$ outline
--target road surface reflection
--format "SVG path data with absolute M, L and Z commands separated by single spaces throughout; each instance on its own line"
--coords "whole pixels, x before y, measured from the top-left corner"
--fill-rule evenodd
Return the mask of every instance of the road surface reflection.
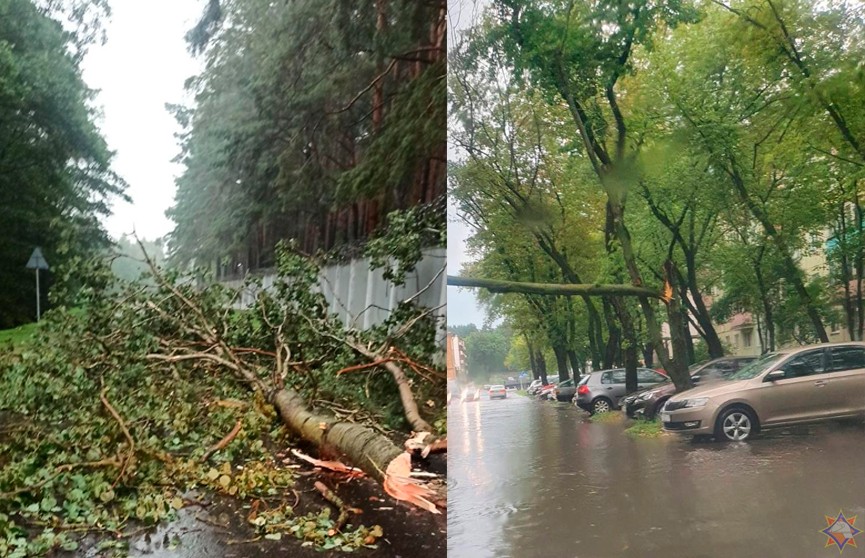
M 805 557 L 828 556 L 838 552 L 837 547 L 826 548 L 825 517 L 843 511 L 847 517 L 859 514 L 865 523 L 865 425 L 833 423 L 768 432 L 747 444 L 694 443 L 687 439 L 669 436 L 656 439 L 633 438 L 623 432 L 624 425 L 587 422 L 584 413 L 570 406 L 512 396 L 505 400 L 452 404 L 449 409 L 449 457 L 448 556 L 452 558 L 611 557 Z M 844 552 L 853 555 L 861 550 L 848 546 Z

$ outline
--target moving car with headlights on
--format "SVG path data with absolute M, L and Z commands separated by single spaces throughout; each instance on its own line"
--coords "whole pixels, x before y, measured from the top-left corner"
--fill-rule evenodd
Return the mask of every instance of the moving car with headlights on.
M 492 399 L 507 399 L 507 391 L 504 385 L 491 385 L 488 391 L 489 397 L 492 401 Z
M 582 378 L 577 387 L 575 401 L 577 406 L 593 414 L 611 411 L 620 407 L 620 403 L 626 394 L 625 376 L 627 371 L 623 368 L 592 372 Z M 667 380 L 667 376 L 647 368 L 637 368 L 638 390 L 659 384 Z
M 640 416 L 651 420 L 655 418 L 657 412 L 676 391 L 675 385 L 668 379 L 666 382 L 651 388 L 647 388 L 636 392 L 624 398 L 621 405 L 626 414 L 632 418 Z M 745 365 L 755 360 L 756 357 L 723 357 L 692 366 L 690 371 L 692 382 L 696 385 L 703 385 L 727 379 Z
M 865 342 L 813 345 L 769 353 L 747 365 L 730 377 L 729 381 L 695 388 L 671 397 L 660 411 L 664 431 L 693 435 L 711 435 L 720 440 L 741 441 L 749 439 L 764 428 L 834 419 L 865 416 Z

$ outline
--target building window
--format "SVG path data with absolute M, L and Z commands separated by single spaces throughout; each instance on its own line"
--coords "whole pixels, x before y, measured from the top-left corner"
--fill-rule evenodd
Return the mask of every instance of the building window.
M 734 343 L 737 349 L 740 345 L 739 340 L 739 334 L 737 333 L 735 334 L 734 335 Z
M 742 337 L 743 345 L 746 349 L 747 348 L 751 347 L 752 341 L 752 332 L 751 330 L 747 330 L 742 332 Z

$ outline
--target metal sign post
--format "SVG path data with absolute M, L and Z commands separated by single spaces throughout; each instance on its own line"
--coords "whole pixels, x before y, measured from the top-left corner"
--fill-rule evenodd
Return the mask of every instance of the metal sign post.
M 40 319 L 41 309 L 40 300 L 40 296 L 39 273 L 40 269 L 48 270 L 49 267 L 42 253 L 41 248 L 36 247 L 33 252 L 25 268 L 35 269 L 36 279 L 36 299 L 37 323 Z

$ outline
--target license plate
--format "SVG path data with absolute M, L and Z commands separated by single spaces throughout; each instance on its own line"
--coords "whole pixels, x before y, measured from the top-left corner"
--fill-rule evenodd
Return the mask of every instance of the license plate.
M 661 413 L 661 418 L 662 422 L 666 423 L 671 422 L 671 418 L 669 413 Z

